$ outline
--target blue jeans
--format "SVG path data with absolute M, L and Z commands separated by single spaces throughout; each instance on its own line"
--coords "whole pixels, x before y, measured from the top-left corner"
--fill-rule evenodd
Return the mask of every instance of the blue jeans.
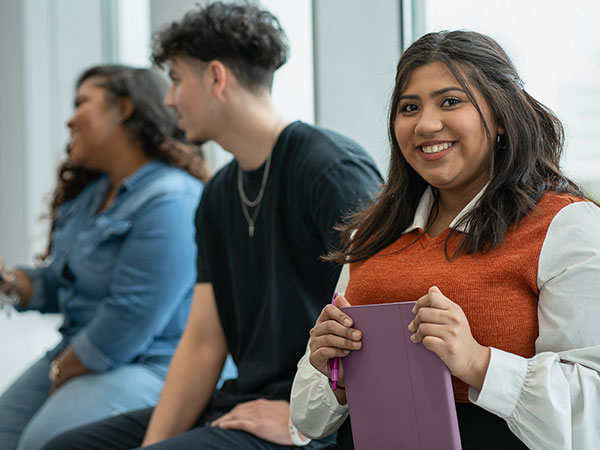
M 25 371 L 0 397 L 0 450 L 38 450 L 51 438 L 69 429 L 113 415 L 136 409 L 155 405 L 162 388 L 165 370 L 163 365 L 155 366 L 149 363 L 140 363 L 124 365 L 108 372 L 78 376 L 64 383 L 53 395 L 49 396 L 50 383 L 48 378 L 49 366 L 52 358 L 48 353 Z
M 68 381 L 49 397 L 50 382 L 48 378 L 49 366 L 55 352 L 51 352 L 40 359 L 22 374 L 0 397 L 0 450 L 36 450 L 53 437 L 69 429 L 125 412 L 155 405 L 161 391 L 166 370 L 163 364 L 154 366 L 149 362 L 125 365 L 104 373 L 82 375 Z M 237 368 L 229 355 L 219 381 L 219 387 L 225 379 L 237 377 Z

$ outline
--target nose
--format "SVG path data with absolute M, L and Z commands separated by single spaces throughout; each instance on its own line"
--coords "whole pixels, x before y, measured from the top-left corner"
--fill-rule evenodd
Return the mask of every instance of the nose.
M 169 108 L 175 108 L 174 91 L 174 85 L 175 84 L 171 83 L 165 95 L 164 101 L 164 105 Z
M 415 133 L 422 136 L 428 136 L 436 133 L 442 130 L 444 126 L 442 119 L 439 114 L 439 112 L 434 108 L 423 108 L 421 113 L 419 116 L 418 121 L 415 127 Z
M 68 120 L 66 124 L 69 129 L 72 129 L 74 125 L 74 119 L 75 115 L 73 114 Z

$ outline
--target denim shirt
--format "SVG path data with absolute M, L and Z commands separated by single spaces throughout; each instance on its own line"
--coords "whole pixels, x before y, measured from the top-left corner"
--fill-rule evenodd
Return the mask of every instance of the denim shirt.
M 64 314 L 64 322 L 60 330 L 64 339 L 56 349 L 71 345 L 77 356 L 86 367 L 97 372 L 108 370 L 122 364 L 145 360 L 152 357 L 166 366 L 175 349 L 188 317 L 195 280 L 195 260 L 196 256 L 194 215 L 202 190 L 201 182 L 184 172 L 160 161 L 151 161 L 123 181 L 112 205 L 98 213 L 110 186 L 109 179 L 104 176 L 88 185 L 78 196 L 60 207 L 52 237 L 52 249 L 48 266 L 25 270 L 34 284 L 34 291 L 27 308 L 47 312 L 60 312 Z

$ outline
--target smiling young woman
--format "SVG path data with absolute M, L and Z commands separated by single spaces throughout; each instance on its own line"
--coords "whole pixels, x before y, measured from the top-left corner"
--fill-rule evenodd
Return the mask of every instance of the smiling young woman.
M 152 405 L 157 401 L 168 365 L 184 326 L 189 309 L 195 273 L 194 262 L 195 255 L 193 218 L 202 190 L 205 173 L 203 159 L 197 147 L 182 142 L 173 116 L 162 102 L 168 84 L 160 75 L 149 70 L 115 65 L 100 65 L 84 71 L 77 80 L 74 112 L 68 123 L 71 133 L 67 159 L 59 168 L 59 179 L 51 205 L 51 231 L 45 264 L 38 267 L 21 267 L 9 272 L 0 259 L 0 291 L 16 295 L 17 309 L 64 314 L 61 342 L 20 375 L 0 396 L 0 449 L 39 449 L 54 435 L 70 428 L 123 411 Z
M 600 208 L 586 197 L 561 171 L 559 164 L 563 148 L 563 126 L 554 114 L 524 90 L 509 57 L 493 39 L 475 32 L 457 31 L 426 34 L 409 47 L 399 61 L 389 117 L 391 160 L 387 183 L 375 203 L 355 215 L 343 229 L 343 247 L 327 259 L 350 266 L 350 278 L 345 295 L 336 297 L 336 305 L 416 301 L 415 318 L 408 327 L 413 342 L 420 343 L 440 357 L 451 372 L 463 449 L 516 449 L 533 448 L 564 449 L 595 448 L 600 440 L 600 415 L 596 406 L 600 382 L 597 292 L 600 287 Z M 344 391 L 331 391 L 327 361 L 359 349 L 362 337 L 337 306 L 327 305 L 311 332 L 310 349 L 300 362 L 292 392 L 291 411 L 293 423 L 307 436 L 317 437 L 336 431 L 349 414 Z M 342 359 L 339 383 L 344 386 Z

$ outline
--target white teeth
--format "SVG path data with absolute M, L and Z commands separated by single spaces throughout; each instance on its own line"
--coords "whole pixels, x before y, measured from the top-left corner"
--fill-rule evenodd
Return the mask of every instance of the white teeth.
M 431 146 L 422 146 L 421 149 L 424 153 L 431 154 L 440 152 L 449 148 L 452 144 L 451 142 L 446 142 L 444 143 L 443 143 Z

